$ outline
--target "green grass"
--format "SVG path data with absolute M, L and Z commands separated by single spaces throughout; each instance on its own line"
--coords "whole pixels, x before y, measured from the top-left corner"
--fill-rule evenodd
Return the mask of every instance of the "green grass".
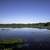
M 28 41 L 20 38 L 17 39 L 10 39 L 4 40 L 0 40 L 0 48 L 5 48 L 3 50 L 12 50 L 12 47 L 20 48 L 24 47 L 22 46 Z M 11 46 L 11 48 L 8 47 Z M 6 46 L 7 47 L 5 47 L 5 46 Z
M 0 40 L 0 44 L 10 44 L 19 43 L 23 43 L 28 41 L 23 39 L 17 38 L 19 39 L 11 39 L 7 40 L 9 39 L 5 40 Z

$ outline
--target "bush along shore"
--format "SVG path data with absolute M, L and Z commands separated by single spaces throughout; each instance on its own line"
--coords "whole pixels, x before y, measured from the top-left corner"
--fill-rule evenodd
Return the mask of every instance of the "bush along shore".
M 38 23 L 26 24 L 0 24 L 0 28 L 44 28 L 42 29 L 46 28 L 44 29 L 50 29 L 50 22 L 46 22 L 48 23 Z

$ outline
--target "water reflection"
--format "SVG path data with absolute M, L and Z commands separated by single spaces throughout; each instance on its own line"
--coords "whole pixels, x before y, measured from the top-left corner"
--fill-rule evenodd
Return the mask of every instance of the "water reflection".
M 44 46 L 47 47 L 50 46 L 50 30 L 47 29 L 38 29 L 38 28 L 0 28 L 0 42 L 3 42 L 4 43 L 4 40 L 9 40 L 9 41 L 5 41 L 5 42 L 10 43 L 11 42 L 11 43 L 14 43 L 15 42 L 15 47 L 22 48 L 24 47 L 24 48 L 27 47 L 30 48 L 31 47 L 32 48 L 32 47 L 37 47 L 37 48 L 42 47 L 43 48 Z M 10 46 L 10 47 L 14 47 L 14 44 L 13 44 L 13 46 Z M 18 45 L 16 45 L 16 43 L 18 42 Z M 20 44 L 21 41 L 22 45 Z M 6 46 L 8 45 L 6 44 Z M 14 40 L 13 39 L 14 39 Z M 18 39 L 18 40 L 17 40 Z M 1 41 L 2 40 L 2 41 Z M 13 40 L 13 41 L 12 40 Z M 1 43 L 0 43 L 1 44 Z

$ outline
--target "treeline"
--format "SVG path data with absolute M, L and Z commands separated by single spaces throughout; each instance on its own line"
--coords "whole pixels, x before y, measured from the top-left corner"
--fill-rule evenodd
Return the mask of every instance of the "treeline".
M 48 23 L 38 23 L 26 24 L 0 24 L 0 28 L 7 28 L 5 27 L 10 28 L 8 27 L 12 28 L 10 27 L 15 28 L 19 28 L 23 27 L 27 27 L 31 28 L 29 27 L 34 28 L 45 28 L 43 27 L 48 28 L 49 27 L 50 29 L 50 22 L 46 22 Z

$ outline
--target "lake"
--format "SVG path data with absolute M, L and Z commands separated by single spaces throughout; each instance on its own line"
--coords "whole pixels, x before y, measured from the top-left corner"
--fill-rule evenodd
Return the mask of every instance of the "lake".
M 29 45 L 30 43 L 32 44 L 35 44 L 31 46 L 33 46 L 40 45 L 38 47 L 40 46 L 44 47 L 42 46 L 48 47 L 50 44 L 50 30 L 46 29 L 33 28 L 0 28 L 0 40 L 15 39 L 17 38 L 22 39 L 28 42 Z M 35 42 L 36 43 L 34 43 L 34 42 Z M 46 42 L 46 43 L 45 44 L 45 42 Z

